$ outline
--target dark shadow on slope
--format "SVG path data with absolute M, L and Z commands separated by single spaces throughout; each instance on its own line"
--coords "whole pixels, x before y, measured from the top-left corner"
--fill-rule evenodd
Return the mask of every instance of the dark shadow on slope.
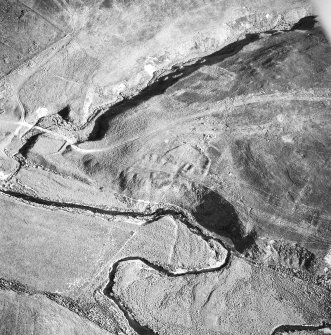
M 130 109 L 138 106 L 152 97 L 162 94 L 170 87 L 180 80 L 188 76 L 199 69 L 204 66 L 210 66 L 221 62 L 227 58 L 233 56 L 241 50 L 247 45 L 259 39 L 261 35 L 256 33 L 254 34 L 247 34 L 244 39 L 234 42 L 211 54 L 201 58 L 192 64 L 172 67 L 170 74 L 166 74 L 144 89 L 138 94 L 136 96 L 127 98 L 112 106 L 105 112 L 99 116 L 94 115 L 94 125 L 92 130 L 88 137 L 88 141 L 97 141 L 103 139 L 109 127 L 109 124 L 114 117 L 125 112 Z M 297 30 L 309 30 L 314 28 L 316 21 L 316 16 L 308 16 L 301 19 L 289 30 L 283 30 L 283 32 Z M 267 31 L 267 33 L 273 34 L 273 31 Z
M 63 120 L 68 121 L 69 121 L 70 115 L 70 107 L 68 104 L 67 106 L 63 108 L 63 109 L 58 112 L 58 116 L 59 115 L 61 116 Z
M 193 64 L 181 66 L 176 66 L 172 68 L 171 73 L 161 77 L 155 82 L 141 91 L 141 92 L 132 98 L 125 99 L 122 101 L 114 105 L 107 111 L 96 119 L 93 129 L 88 138 L 89 141 L 95 141 L 103 139 L 109 127 L 109 124 L 114 117 L 123 113 L 130 109 L 138 106 L 152 97 L 162 94 L 170 87 L 180 80 L 188 76 L 203 66 L 210 66 L 220 62 L 227 58 L 232 56 L 239 52 L 246 45 L 259 39 L 259 34 L 247 34 L 245 38 L 239 41 L 230 44 L 218 51 L 201 59 Z
M 235 249 L 241 253 L 249 249 L 254 246 L 256 238 L 255 232 L 245 233 L 243 225 L 239 218 L 233 205 L 231 204 L 216 192 L 209 192 L 202 197 L 200 205 L 196 207 L 195 211 L 193 213 L 197 221 L 204 227 L 210 231 L 220 236 L 224 236 L 230 238 L 234 245 Z
M 27 156 L 33 148 L 35 144 L 36 144 L 38 139 L 39 139 L 40 133 L 33 135 L 29 138 L 27 140 L 25 144 L 20 148 L 18 153 L 22 155 L 25 158 L 27 158 Z
M 295 24 L 293 26 L 291 29 L 292 31 L 295 30 L 310 30 L 314 28 L 316 23 L 317 23 L 316 16 L 308 16 L 301 19 Z

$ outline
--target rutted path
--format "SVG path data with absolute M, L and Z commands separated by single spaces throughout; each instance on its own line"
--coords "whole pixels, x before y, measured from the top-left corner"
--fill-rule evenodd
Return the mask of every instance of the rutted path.
M 216 108 L 212 108 L 209 110 L 205 110 L 201 112 L 186 116 L 169 123 L 165 126 L 137 135 L 128 138 L 124 140 L 106 147 L 88 148 L 84 148 L 71 144 L 70 146 L 73 150 L 83 154 L 90 153 L 96 153 L 113 150 L 119 147 L 132 142 L 158 134 L 161 132 L 165 132 L 179 125 L 181 125 L 188 121 L 211 115 L 216 113 L 216 109 L 217 107 L 217 113 L 223 112 L 230 113 L 235 108 L 251 104 L 264 104 L 272 102 L 287 101 L 307 101 L 317 102 L 330 101 L 331 99 L 329 90 L 320 90 L 320 92 L 314 92 L 301 90 L 299 91 L 294 91 L 286 93 L 282 92 L 281 94 L 276 93 L 270 94 L 253 94 L 246 96 L 239 96 L 236 98 L 231 98 L 225 99 L 219 102 L 215 103 Z

